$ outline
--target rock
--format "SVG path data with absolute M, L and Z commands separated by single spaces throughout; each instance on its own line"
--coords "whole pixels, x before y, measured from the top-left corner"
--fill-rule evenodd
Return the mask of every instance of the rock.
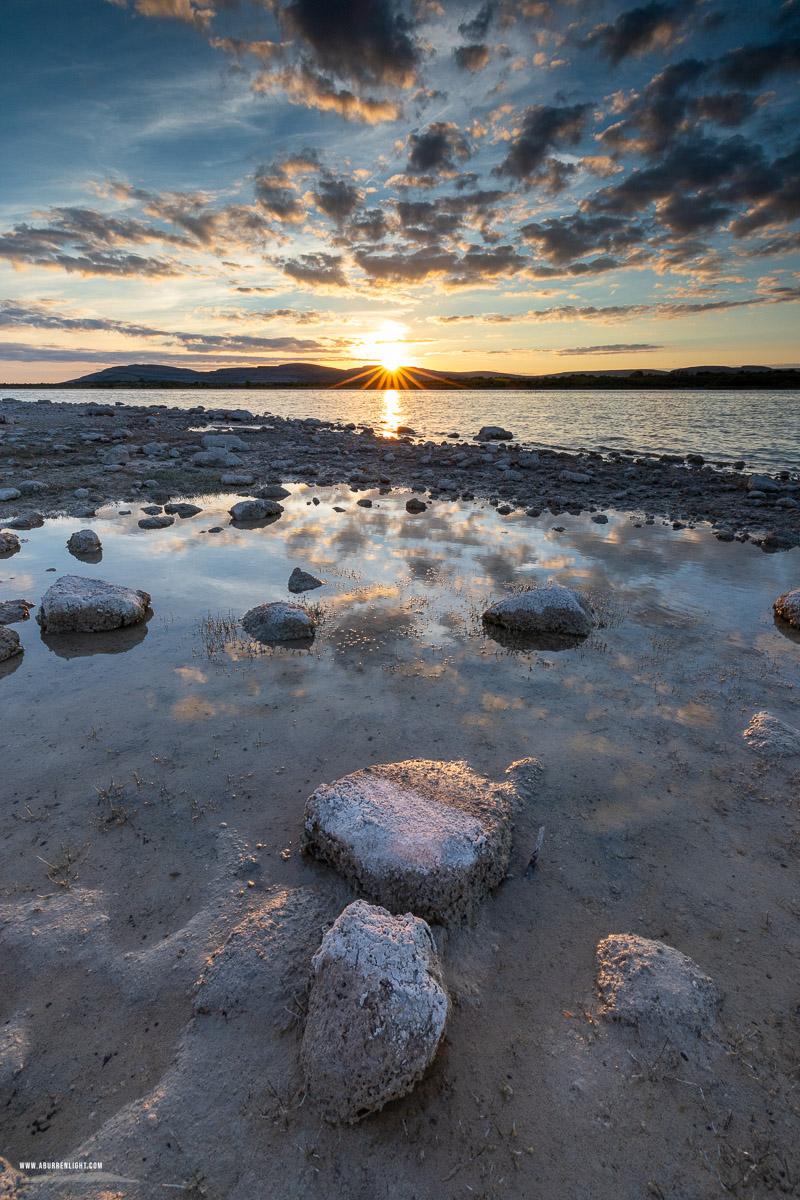
M 139 527 L 146 530 L 166 528 L 174 524 L 175 519 L 174 516 L 160 515 L 162 516 L 149 516 L 141 519 L 137 522 Z
M 747 488 L 749 492 L 758 491 L 765 493 L 769 492 L 773 493 L 781 490 L 780 486 L 769 476 L 761 474 L 752 474 L 747 481 Z
M 640 1030 L 669 1040 L 676 1048 L 699 1037 L 714 1023 L 723 1000 L 712 980 L 698 969 L 691 959 L 668 945 L 633 934 L 610 935 L 600 942 L 597 949 L 598 971 L 598 988 L 602 1002 L 599 1015 L 607 1019 L 634 1025 Z
M 729 530 L 720 528 L 714 531 L 714 535 L 717 540 L 724 542 L 733 542 L 735 534 Z
M 702 466 L 705 462 L 704 456 L 698 453 L 687 453 L 685 456 L 685 460 L 689 465 Z
M 204 467 L 237 467 L 243 465 L 243 460 L 236 454 L 220 449 L 204 451 L 193 454 L 191 461 L 196 465 Z
M 173 502 L 165 504 L 164 509 L 165 513 L 178 516 L 182 519 L 188 518 L 203 512 L 202 508 L 190 503 L 178 502 Z
M 21 481 L 18 485 L 18 491 L 23 495 L 31 495 L 48 491 L 49 485 L 43 482 L 35 480 L 26 480 Z
M 268 484 L 261 487 L 256 494 L 258 498 L 278 500 L 291 496 L 290 491 L 278 484 Z
M 514 438 L 514 434 L 499 426 L 483 426 L 476 436 L 476 440 L 486 441 L 491 440 L 510 440 Z
M 13 630 L 0 626 L 0 663 L 24 651 L 21 645 L 19 635 Z
M 55 633 L 69 631 L 96 632 L 132 625 L 144 619 L 152 597 L 147 592 L 114 584 L 98 579 L 67 575 L 58 579 L 42 598 L 37 619 L 44 633 Z
M 416 431 L 412 427 L 404 425 L 398 425 L 397 429 L 396 431 L 398 435 L 411 436 L 416 436 Z
M 10 554 L 19 551 L 20 547 L 20 543 L 19 539 L 14 533 L 9 530 L 2 530 L 0 533 L 0 554 Z
M 150 516 L 159 515 L 163 512 L 161 505 L 151 504 L 142 507 L 141 511 Z
M 250 445 L 241 438 L 235 435 L 215 434 L 205 434 L 202 439 L 202 444 L 205 450 L 221 449 L 230 452 L 246 452 L 251 449 Z
M 0 602 L 0 626 L 4 626 L 29 619 L 29 610 L 35 606 L 34 603 L 23 599 L 17 599 Z
M 361 890 L 394 912 L 412 911 L 431 921 L 456 921 L 471 917 L 481 900 L 503 880 L 511 847 L 511 811 L 508 786 L 498 785 L 473 773 L 466 762 L 407 761 L 365 768 L 316 789 L 305 805 L 303 849 L 325 860 Z
M 92 554 L 96 553 L 102 549 L 101 543 L 97 534 L 92 529 L 83 529 L 72 534 L 67 542 L 67 547 L 71 554 Z
M 372 508 L 372 500 L 368 498 L 362 498 L 356 502 L 358 506 L 365 508 Z
M 315 623 L 312 617 L 299 605 L 281 602 L 275 602 L 253 607 L 242 616 L 241 625 L 253 639 L 265 642 L 290 641 L 313 638 L 315 633 Z
M 546 587 L 523 591 L 494 603 L 483 612 L 482 619 L 487 623 L 496 624 L 512 631 L 556 634 L 583 637 L 589 634 L 595 623 L 594 611 L 588 601 L 579 593 L 558 585 L 551 585 Z
M 743 731 L 743 737 L 751 749 L 764 757 L 778 757 L 800 753 L 800 731 L 784 722 L 769 712 L 761 711 L 754 715 L 749 726 Z
M 285 510 L 277 501 L 266 499 L 253 499 L 236 503 L 228 510 L 234 521 L 262 520 L 267 517 L 278 516 Z
M 418 514 L 427 511 L 427 504 L 414 497 L 413 497 L 407 501 L 405 507 L 407 512 L 414 514 Z
M 292 572 L 289 578 L 288 585 L 288 590 L 293 593 L 300 593 L 308 590 L 312 590 L 324 585 L 324 582 L 311 574 L 296 567 Z
M 358 900 L 348 906 L 328 930 L 312 960 L 313 974 L 301 1055 L 309 1093 L 328 1121 L 352 1124 L 411 1091 L 434 1060 L 448 1017 L 448 1000 L 433 939 L 428 924 L 409 913 L 395 918 L 384 909 Z
M 774 604 L 774 611 L 777 616 L 794 626 L 800 628 L 800 588 L 795 588 L 781 595 Z
M 253 482 L 253 476 L 244 474 L 232 473 L 223 473 L 220 478 L 220 482 L 225 485 L 233 487 L 249 487 Z
M 558 476 L 559 480 L 567 482 L 582 483 L 589 483 L 593 480 L 591 476 L 582 472 L 567 470 L 562 470 Z
M 155 441 L 142 445 L 141 449 L 143 454 L 147 457 L 158 457 L 166 454 L 168 448 L 166 444 Z
M 33 528 L 38 528 L 44 524 L 44 514 L 34 511 L 23 514 L 6 522 L 7 526 L 13 529 L 20 529 L 27 530 Z
M 75 497 L 79 499 L 87 499 L 90 494 L 90 490 L 88 488 L 80 487 L 74 490 Z
M 604 513 L 594 514 L 591 518 L 592 522 L 599 524 L 608 524 L 608 518 Z
M 19 489 L 11 487 L 12 488 L 0 488 L 0 501 L 11 501 L 20 498 L 21 494 Z

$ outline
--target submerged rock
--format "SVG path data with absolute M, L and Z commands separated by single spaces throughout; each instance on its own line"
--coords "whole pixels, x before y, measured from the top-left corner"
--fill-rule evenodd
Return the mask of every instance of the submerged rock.
M 30 609 L 36 606 L 34 603 L 23 599 L 16 599 L 0 602 L 0 625 L 7 625 L 27 620 L 29 617 Z
M 98 552 L 102 549 L 101 542 L 97 534 L 92 529 L 84 529 L 73 533 L 69 538 L 67 542 L 67 547 L 70 552 L 75 555 L 88 554 L 93 554 Z
M 579 593 L 558 585 L 523 591 L 490 605 L 482 614 L 482 618 L 486 623 L 499 625 L 507 629 L 520 632 L 543 633 L 583 637 L 590 633 L 595 623 L 594 611 L 588 601 Z
M 287 586 L 290 592 L 297 594 L 308 590 L 312 590 L 325 585 L 324 581 L 297 567 L 291 573 Z
M 242 626 L 252 638 L 263 642 L 288 641 L 313 638 L 315 633 L 315 621 L 301 606 L 282 602 L 273 602 L 252 608 L 245 613 L 241 621 Z
M 174 516 L 160 515 L 148 516 L 139 520 L 138 527 L 146 530 L 166 528 L 173 525 L 175 520 Z
M 743 731 L 743 737 L 751 749 L 762 755 L 772 757 L 780 757 L 784 755 L 800 753 L 800 730 L 794 728 L 767 711 L 761 711 L 754 715 L 749 726 Z
M 721 1006 L 722 997 L 712 980 L 700 970 L 692 960 L 679 951 L 663 943 L 632 934 L 610 935 L 599 943 L 597 950 L 598 972 L 598 988 L 602 1002 L 599 1014 L 609 1020 L 620 1021 L 669 1039 L 674 1046 L 699 1037 L 713 1024 Z
M 800 586 L 783 594 L 774 602 L 774 611 L 777 616 L 794 626 L 800 628 Z
M 448 1017 L 448 1000 L 431 932 L 425 922 L 409 913 L 395 918 L 384 909 L 358 900 L 348 906 L 328 930 L 312 960 L 313 972 L 301 1057 L 309 1092 L 328 1121 L 354 1123 L 411 1091 L 435 1057 Z
M 9 530 L 0 530 L 0 554 L 10 554 L 20 550 L 20 542 L 18 536 Z
M 187 502 L 170 502 L 163 507 L 166 514 L 176 515 L 182 519 L 185 519 L 198 514 L 203 511 L 201 507 Z
M 303 849 L 324 859 L 354 885 L 394 912 L 412 911 L 431 921 L 457 921 L 471 916 L 480 902 L 505 876 L 511 848 L 511 808 L 508 789 L 475 774 L 466 762 L 407 761 L 364 768 L 331 783 L 320 786 L 308 799 L 305 808 Z
M 104 580 L 68 575 L 58 579 L 42 598 L 37 619 L 44 633 L 54 633 L 72 631 L 93 632 L 114 629 L 134 624 L 144 619 L 152 597 L 147 592 L 110 583 Z
M 239 502 L 233 505 L 228 511 L 234 521 L 241 521 L 262 520 L 268 517 L 280 515 L 284 510 L 282 506 L 274 500 L 264 499 L 253 499 Z
M 21 645 L 19 635 L 13 630 L 0 626 L 0 663 L 15 655 L 22 653 L 23 649 Z

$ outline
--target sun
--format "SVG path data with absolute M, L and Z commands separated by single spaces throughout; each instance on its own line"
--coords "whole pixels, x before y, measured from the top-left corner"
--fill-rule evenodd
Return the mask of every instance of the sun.
M 373 333 L 365 337 L 359 351 L 366 357 L 379 363 L 385 371 L 393 374 L 400 368 L 404 361 L 406 328 L 398 322 L 386 321 Z

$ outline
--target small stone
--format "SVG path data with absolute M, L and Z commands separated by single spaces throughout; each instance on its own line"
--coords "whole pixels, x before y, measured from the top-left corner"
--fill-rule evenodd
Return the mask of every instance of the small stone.
M 202 508 L 194 504 L 181 502 L 169 502 L 164 507 L 165 513 L 178 516 L 182 519 L 188 518 L 203 512 Z
M 241 623 L 246 632 L 256 640 L 264 642 L 289 641 L 313 638 L 315 633 L 315 621 L 301 606 L 282 602 L 274 602 L 254 607 L 247 611 L 242 618 Z
M 21 515 L 6 522 L 7 526 L 12 529 L 20 529 L 27 530 L 33 528 L 38 528 L 44 524 L 44 515 L 38 512 L 32 511 Z
M 19 489 L 11 487 L 12 488 L 0 488 L 0 502 L 5 501 L 12 501 L 20 498 L 21 494 Z
M 324 581 L 297 567 L 293 569 L 289 578 L 288 585 L 288 590 L 293 593 L 300 593 L 309 590 L 313 590 L 324 585 Z
M 101 542 L 97 534 L 92 529 L 85 529 L 74 532 L 67 541 L 67 547 L 70 552 L 75 555 L 88 554 L 93 554 L 98 552 L 102 549 Z
M 0 663 L 11 657 L 23 652 L 19 636 L 16 631 L 0 626 Z
M 165 528 L 174 524 L 175 518 L 172 516 L 160 515 L 162 516 L 150 516 L 143 518 L 138 521 L 138 526 L 143 529 L 148 530 Z
M 706 1033 L 716 1018 L 722 1003 L 722 997 L 711 979 L 697 968 L 691 959 L 669 945 L 633 934 L 610 935 L 599 943 L 597 951 L 598 971 L 598 988 L 602 1002 L 599 1014 L 607 1020 L 624 1022 L 662 1038 L 666 1036 L 674 1046 L 689 1044 Z
M 20 550 L 20 542 L 18 536 L 9 530 L 2 530 L 0 533 L 0 554 L 11 554 Z
M 406 511 L 412 514 L 419 514 L 427 510 L 428 505 L 415 497 L 411 497 L 405 504 Z
M 29 612 L 32 607 L 35 607 L 34 603 L 23 599 L 17 599 L 0 602 L 0 626 L 11 624 L 27 620 L 29 617 Z
M 268 484 L 261 487 L 256 494 L 260 499 L 269 499 L 278 500 L 291 496 L 290 491 L 278 484 Z
M 761 711 L 754 715 L 749 725 L 743 732 L 744 739 L 752 750 L 765 757 L 781 757 L 785 755 L 794 755 L 800 753 L 800 731 L 767 711 Z
M 476 440 L 488 441 L 491 440 L 510 440 L 514 438 L 514 434 L 499 426 L 483 426 L 476 436 Z
M 608 524 L 608 518 L 605 514 L 601 513 L 597 513 L 592 516 L 591 519 L 595 524 Z
M 309 1093 L 328 1121 L 352 1124 L 411 1091 L 435 1057 L 448 1017 L 448 999 L 431 931 L 425 922 L 410 913 L 395 918 L 384 909 L 358 900 L 347 906 L 327 932 L 312 960 L 313 973 L 301 1057 Z
M 253 499 L 239 502 L 233 505 L 228 511 L 234 521 L 244 521 L 259 520 L 280 515 L 285 509 L 276 501 L 268 499 Z
M 786 621 L 791 625 L 800 628 L 800 587 L 787 591 L 774 602 L 774 612 L 780 618 Z
M 372 500 L 368 498 L 362 498 L 356 502 L 358 506 L 365 508 L 372 508 Z

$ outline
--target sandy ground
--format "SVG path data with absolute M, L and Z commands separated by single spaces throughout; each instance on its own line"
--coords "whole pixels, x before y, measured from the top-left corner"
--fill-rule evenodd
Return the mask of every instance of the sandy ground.
M 363 491 L 374 507 L 362 510 L 349 487 L 300 487 L 272 526 L 237 530 L 225 514 L 235 497 L 202 497 L 203 513 L 165 530 L 143 532 L 114 506 L 90 522 L 104 542 L 102 562 L 81 565 L 66 552 L 66 537 L 88 521 L 64 515 L 24 534 L 20 552 L 0 562 L 0 599 L 38 599 L 54 577 L 73 571 L 148 589 L 154 616 L 129 632 L 43 640 L 33 619 L 16 625 L 26 652 L 0 667 L 4 752 L 0 911 L 0 1085 L 4 1170 L 0 1194 L 23 1197 L 260 1197 L 359 1200 L 494 1197 L 576 1200 L 800 1195 L 799 759 L 755 756 L 741 734 L 761 708 L 798 727 L 800 641 L 772 621 L 772 600 L 800 581 L 798 551 L 764 557 L 752 544 L 718 544 L 708 527 L 679 530 L 611 512 L 607 527 L 578 516 L 500 516 L 490 506 L 438 500 L 418 519 L 404 512 L 408 492 Z M 444 1043 L 430 1072 L 413 1093 L 351 1129 L 326 1126 L 307 1097 L 298 1059 L 310 958 L 325 928 L 355 895 L 328 867 L 297 854 L 304 800 L 317 785 L 365 765 L 408 758 L 461 759 L 498 781 L 511 761 L 530 755 L 542 761 L 542 777 L 517 813 L 510 875 L 468 926 L 436 931 L 453 1008 Z M 680 1047 L 601 1020 L 594 976 L 597 941 L 619 931 L 660 939 L 688 954 L 724 993 L 723 1013 L 711 1036 Z M 561 652 L 501 645 L 482 632 L 479 611 L 509 588 L 550 579 L 590 595 L 603 623 L 582 645 Z M 288 597 L 285 580 L 296 564 L 321 575 L 319 635 L 310 651 L 257 651 L 236 625 L 250 604 Z M 262 971 L 218 950 L 248 916 L 261 924 Z M 234 1000 L 224 1011 L 195 1013 L 196 983 L 203 975 Z M 103 1168 L 79 1173 L 18 1166 L 81 1158 Z M 540 825 L 547 833 L 535 874 L 524 873 Z

